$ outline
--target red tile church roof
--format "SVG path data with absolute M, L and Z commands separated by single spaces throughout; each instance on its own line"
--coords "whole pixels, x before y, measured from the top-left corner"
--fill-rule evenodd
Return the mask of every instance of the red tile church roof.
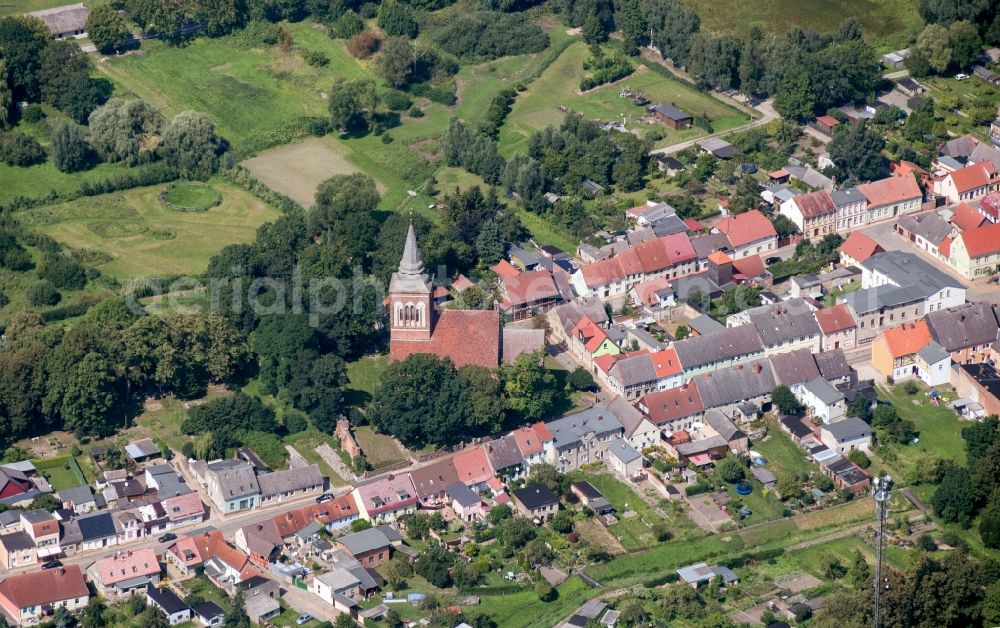
M 493 368 L 499 364 L 500 352 L 500 327 L 499 314 L 492 310 L 452 310 L 446 309 L 439 312 L 430 341 L 391 339 L 389 357 L 390 361 L 399 361 L 415 353 L 426 353 L 450 358 L 457 367 L 470 364 Z

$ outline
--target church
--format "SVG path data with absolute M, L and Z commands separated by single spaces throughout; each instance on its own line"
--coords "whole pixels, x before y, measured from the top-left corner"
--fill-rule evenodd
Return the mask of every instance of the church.
M 415 353 L 426 353 L 450 358 L 457 368 L 469 364 L 488 367 L 496 367 L 501 360 L 512 361 L 520 354 L 542 349 L 544 345 L 544 329 L 504 328 L 497 310 L 466 310 L 439 308 L 435 305 L 433 279 L 424 269 L 412 224 L 408 231 L 399 268 L 392 276 L 389 288 L 388 309 L 390 336 L 389 361 L 399 361 Z

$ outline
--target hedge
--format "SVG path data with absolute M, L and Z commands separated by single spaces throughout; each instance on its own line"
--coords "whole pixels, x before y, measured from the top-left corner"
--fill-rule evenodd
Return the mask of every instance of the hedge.
M 88 301 L 80 301 L 52 308 L 41 313 L 41 318 L 47 323 L 73 318 L 84 315 L 93 306 L 100 301 Z
M 709 484 L 700 483 L 693 485 L 685 487 L 685 494 L 688 496 L 693 496 L 703 494 L 711 491 L 713 487 Z

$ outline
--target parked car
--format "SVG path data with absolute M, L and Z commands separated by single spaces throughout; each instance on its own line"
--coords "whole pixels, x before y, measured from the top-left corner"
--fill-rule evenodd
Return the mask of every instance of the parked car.
M 958 81 L 963 81 L 969 78 L 970 78 L 970 76 L 964 73 L 959 73 L 955 75 L 955 79 Z
M 63 566 L 63 563 L 59 560 L 53 560 L 47 562 L 42 565 L 41 569 L 50 569 Z
M 315 499 L 315 503 L 323 503 L 329 501 L 333 499 L 333 495 L 329 493 L 323 493 Z
M 783 260 L 780 257 L 776 256 L 772 256 L 765 259 L 765 263 L 768 265 L 771 265 L 779 262 Z
M 176 534 L 169 532 L 157 538 L 158 542 L 163 543 L 176 540 L 177 538 Z
M 308 622 L 314 618 L 308 614 L 301 614 L 296 620 L 296 625 L 302 625 Z

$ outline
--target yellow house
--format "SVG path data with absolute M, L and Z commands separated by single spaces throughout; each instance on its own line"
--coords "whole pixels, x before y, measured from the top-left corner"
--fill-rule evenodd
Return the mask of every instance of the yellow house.
M 873 341 L 871 349 L 871 361 L 876 370 L 887 378 L 893 380 L 902 379 L 913 372 L 913 366 L 916 361 L 918 351 L 932 340 L 929 328 L 925 320 L 920 320 L 913 324 L 907 324 L 899 327 L 888 329 L 881 334 Z
M 1000 270 L 1000 223 L 978 227 L 962 232 L 949 244 L 945 241 L 939 249 L 947 258 L 948 263 L 963 276 L 970 279 L 988 278 Z

